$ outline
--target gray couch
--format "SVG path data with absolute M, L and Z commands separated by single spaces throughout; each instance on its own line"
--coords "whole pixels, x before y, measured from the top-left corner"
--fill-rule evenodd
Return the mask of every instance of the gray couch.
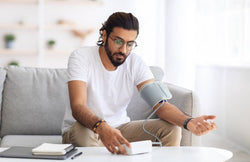
M 73 119 L 64 120 L 65 110 L 70 110 L 67 86 L 67 74 L 66 69 L 27 68 L 22 67 L 11 66 L 7 68 L 0 68 L 0 101 L 1 109 L 0 124 L 1 128 L 0 130 L 1 142 L 0 147 L 17 146 L 36 146 L 44 142 L 61 143 L 62 126 L 73 124 Z M 186 113 L 191 115 L 194 111 L 193 106 L 193 100 L 192 91 L 169 84 L 167 85 L 172 93 L 173 97 L 169 102 L 174 104 Z M 135 91 L 134 96 L 130 104 L 129 103 L 128 113 L 132 120 L 139 119 L 144 119 L 152 110 L 140 97 L 137 91 Z M 182 134 L 183 134 L 181 145 L 192 145 L 194 141 L 190 132 L 183 130 Z M 161 80 L 163 76 L 163 72 L 160 68 L 154 67 L 150 67 L 154 75 L 156 80 Z

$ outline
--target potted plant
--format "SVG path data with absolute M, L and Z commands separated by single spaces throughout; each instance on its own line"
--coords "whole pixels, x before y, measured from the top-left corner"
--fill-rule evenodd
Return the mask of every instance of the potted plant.
M 8 64 L 8 66 L 19 66 L 19 65 L 18 61 L 10 61 Z
M 49 49 L 53 49 L 54 45 L 56 44 L 55 40 L 51 40 L 53 39 L 47 41 L 47 46 Z
M 5 47 L 10 49 L 11 48 L 13 47 L 13 43 L 15 39 L 16 38 L 14 34 L 7 34 L 4 36 L 5 46 Z

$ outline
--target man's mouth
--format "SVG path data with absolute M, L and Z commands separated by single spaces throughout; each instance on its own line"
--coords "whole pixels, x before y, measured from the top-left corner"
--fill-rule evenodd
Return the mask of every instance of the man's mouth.
M 117 59 L 121 60 L 125 58 L 125 55 L 124 54 L 116 53 L 114 54 Z

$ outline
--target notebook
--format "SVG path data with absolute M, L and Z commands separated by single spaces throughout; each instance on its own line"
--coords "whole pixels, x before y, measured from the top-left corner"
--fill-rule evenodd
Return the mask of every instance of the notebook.
M 71 156 L 75 153 L 77 152 L 77 148 L 76 150 L 75 148 L 68 152 L 64 155 L 36 155 L 32 154 L 32 149 L 35 147 L 26 147 L 14 146 L 2 152 L 0 152 L 0 157 L 11 158 L 21 158 L 38 159 L 53 159 L 62 160 L 66 159 Z
M 32 149 L 32 153 L 35 155 L 63 155 L 72 150 L 73 148 L 74 150 L 74 146 L 71 144 L 58 144 L 48 143 L 44 143 L 40 145 L 39 146 Z

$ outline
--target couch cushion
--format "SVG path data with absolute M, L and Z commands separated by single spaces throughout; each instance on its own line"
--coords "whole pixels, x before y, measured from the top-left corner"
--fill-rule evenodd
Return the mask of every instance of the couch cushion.
M 2 95 L 4 83 L 6 75 L 6 70 L 2 68 L 0 68 L 0 126 L 1 124 L 1 115 L 2 101 Z
M 8 136 L 4 136 L 1 142 L 1 147 L 6 147 L 19 146 L 30 147 L 34 147 L 38 146 L 43 143 L 53 143 L 60 144 L 62 140 L 62 136 L 60 135 L 49 136 L 47 135 L 6 135 Z
M 61 134 L 61 127 L 65 109 L 65 107 L 69 105 L 68 93 L 67 84 L 67 74 L 66 69 L 51 69 L 35 68 L 31 68 L 17 67 L 13 66 L 8 68 L 6 78 L 4 90 L 3 95 L 2 123 L 1 136 L 9 134 L 16 135 L 59 135 Z

